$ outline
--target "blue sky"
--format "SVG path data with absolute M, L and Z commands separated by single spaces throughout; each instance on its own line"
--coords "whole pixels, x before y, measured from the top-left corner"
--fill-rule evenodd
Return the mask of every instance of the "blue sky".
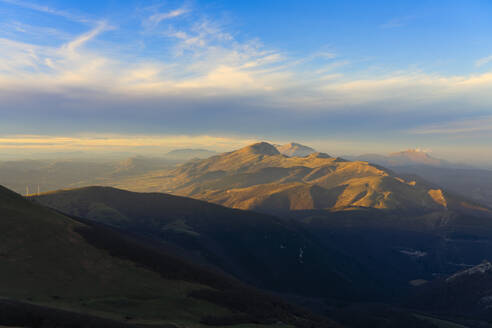
M 294 1 L 288 0 L 210 1 L 45 1 L 0 0 L 0 144 L 4 152 L 35 150 L 125 150 L 155 152 L 178 147 L 205 147 L 226 151 L 255 140 L 301 141 L 333 154 L 381 153 L 416 147 L 431 149 L 435 155 L 454 160 L 492 162 L 492 3 L 488 1 Z

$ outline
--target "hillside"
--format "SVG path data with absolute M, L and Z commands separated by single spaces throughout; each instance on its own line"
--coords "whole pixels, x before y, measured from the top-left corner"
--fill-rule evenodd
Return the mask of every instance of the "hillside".
M 300 297 L 318 297 L 329 300 L 335 299 L 333 305 L 315 303 L 314 308 L 324 307 L 331 316 L 354 327 L 367 327 L 367 322 L 374 322 L 375 327 L 386 321 L 388 327 L 403 327 L 405 322 L 410 327 L 423 327 L 422 323 L 406 311 L 392 309 L 391 305 L 373 310 L 370 304 L 359 303 L 365 301 L 382 301 L 394 304 L 413 291 L 418 285 L 452 273 L 462 264 L 473 265 L 490 258 L 492 250 L 492 227 L 489 216 L 475 217 L 448 212 L 427 212 L 383 211 L 376 209 L 349 211 L 297 211 L 292 213 L 296 220 L 279 219 L 272 216 L 228 208 L 193 199 L 157 193 L 136 193 L 105 187 L 91 187 L 47 193 L 35 198 L 36 201 L 74 215 L 85 217 L 93 222 L 103 222 L 143 238 L 166 244 L 172 244 L 188 253 L 192 253 L 195 261 L 213 265 L 261 288 L 272 289 L 285 295 Z
M 366 208 L 387 209 L 412 209 L 441 210 L 470 208 L 474 205 L 448 194 L 444 191 L 420 180 L 406 180 L 388 169 L 360 161 L 352 162 L 339 158 L 335 158 L 323 153 L 313 153 L 305 157 L 289 157 L 280 153 L 275 147 L 267 143 L 259 143 L 232 152 L 219 155 L 203 160 L 188 162 L 172 170 L 159 171 L 118 182 L 117 187 L 138 191 L 161 191 L 200 199 L 234 208 L 273 211 L 321 209 L 326 210 L 342 210 Z
M 417 175 L 454 193 L 465 196 L 479 203 L 492 207 L 492 170 L 463 168 L 449 168 L 443 167 L 417 166 L 402 166 L 394 169 L 401 174 L 412 175 Z
M 353 160 L 365 161 L 386 167 L 403 176 L 408 176 L 410 180 L 412 175 L 418 176 L 451 192 L 466 197 L 486 206 L 492 207 L 492 170 L 474 168 L 468 165 L 450 162 L 436 158 L 425 152 L 413 150 L 409 150 L 387 155 L 367 154 L 349 158 Z
M 356 262 L 329 247 L 324 247 L 295 222 L 257 213 L 232 209 L 193 199 L 158 193 L 137 193 L 106 187 L 91 187 L 47 193 L 36 197 L 36 201 L 69 214 L 104 223 L 175 245 L 193 254 L 198 259 L 217 267 L 259 287 L 286 293 L 314 296 L 330 296 L 346 298 L 360 297 L 376 292 L 377 284 Z
M 486 260 L 481 263 L 471 267 L 466 268 L 452 275 L 437 280 L 432 283 L 422 286 L 415 295 L 413 302 L 419 307 L 434 311 L 438 313 L 444 313 L 471 318 L 480 318 L 488 321 L 492 320 L 492 312 L 491 308 L 492 298 L 492 264 Z
M 187 263 L 163 250 L 153 248 L 113 229 L 98 224 L 75 220 L 29 201 L 5 188 L 0 187 L 0 296 L 0 325 L 55 326 L 91 327 L 132 326 L 145 323 L 161 327 L 202 327 L 204 322 L 219 323 L 286 322 L 278 327 L 288 327 L 288 323 L 301 327 L 309 321 L 309 315 L 271 297 L 257 292 L 227 277 Z

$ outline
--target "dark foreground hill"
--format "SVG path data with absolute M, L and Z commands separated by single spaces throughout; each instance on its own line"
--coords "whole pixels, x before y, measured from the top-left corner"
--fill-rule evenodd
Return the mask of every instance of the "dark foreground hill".
M 135 233 L 178 246 L 203 262 L 211 264 L 241 279 L 257 286 L 285 293 L 319 297 L 331 297 L 349 299 L 361 299 L 386 300 L 411 291 L 413 285 L 456 272 L 461 264 L 474 265 L 485 259 L 492 260 L 492 220 L 490 216 L 452 211 L 429 211 L 424 208 L 418 211 L 368 209 L 355 211 L 293 211 L 288 214 L 291 219 L 282 219 L 269 215 L 233 209 L 188 198 L 158 193 L 135 193 L 107 187 L 90 187 L 79 189 L 54 192 L 35 197 L 37 201 L 66 213 L 111 225 Z
M 320 212 L 291 212 L 292 220 L 280 219 L 272 216 L 228 208 L 188 198 L 156 193 L 136 193 L 105 187 L 92 187 L 54 192 L 36 197 L 36 201 L 80 217 L 86 217 L 91 222 L 101 222 L 132 233 L 147 244 L 174 245 L 195 261 L 209 263 L 260 287 L 287 293 L 291 296 L 318 296 L 323 301 L 322 310 L 330 317 L 350 327 L 436 327 L 434 319 L 420 316 L 411 310 L 398 308 L 400 301 L 407 295 L 412 294 L 417 286 L 455 271 L 460 262 L 476 263 L 492 254 L 490 239 L 492 232 L 488 217 L 459 216 L 450 212 L 445 219 L 440 213 L 369 210 L 364 211 Z M 299 297 L 297 301 L 309 305 L 310 299 Z M 376 300 L 387 304 L 367 304 L 368 300 Z M 99 243 L 105 243 L 105 234 L 100 234 Z
M 274 327 L 332 327 L 332 323 L 325 319 L 316 317 L 265 294 L 250 288 L 225 275 L 190 264 L 160 249 L 104 225 L 76 220 L 34 203 L 0 186 L 0 325 L 35 327 L 120 327 L 145 325 L 149 327 L 200 327 L 210 325 L 217 326 L 243 324 L 239 327 L 261 327 L 265 324 L 277 323 Z
M 259 287 L 286 293 L 321 297 L 358 298 L 379 293 L 382 284 L 371 278 L 357 262 L 337 251 L 323 245 L 296 222 L 258 213 L 233 209 L 193 199 L 159 193 L 135 193 L 107 187 L 91 187 L 49 193 L 36 197 L 36 201 L 66 213 L 99 222 L 178 246 L 202 260 Z

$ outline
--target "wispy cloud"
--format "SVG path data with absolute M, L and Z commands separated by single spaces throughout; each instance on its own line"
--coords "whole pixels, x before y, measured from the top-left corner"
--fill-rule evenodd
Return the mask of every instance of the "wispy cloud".
M 407 25 L 417 17 L 413 16 L 406 16 L 404 17 L 400 17 L 394 18 L 380 25 L 380 28 L 385 29 L 389 29 L 403 27 Z
M 492 55 L 490 56 L 488 56 L 480 59 L 476 61 L 475 65 L 478 67 L 484 66 L 485 65 L 491 62 L 492 62 Z
M 190 11 L 187 7 L 183 7 L 181 8 L 180 8 L 165 12 L 159 12 L 151 15 L 151 16 L 144 20 L 143 25 L 148 28 L 156 27 L 158 25 L 163 21 L 178 17 L 184 15 Z
M 12 5 L 27 9 L 44 13 L 51 15 L 62 17 L 66 19 L 78 22 L 85 23 L 92 23 L 95 21 L 83 16 L 74 14 L 70 12 L 61 10 L 55 9 L 51 7 L 37 4 L 25 1 L 17 0 L 0 0 L 0 2 L 6 3 Z
M 35 25 L 30 24 L 18 21 L 5 21 L 0 23 L 0 28 L 5 36 L 9 36 L 10 39 L 15 39 L 15 35 L 25 35 L 29 36 L 38 41 L 42 42 L 49 38 L 59 40 L 66 40 L 70 39 L 71 35 L 65 31 L 58 29 L 50 27 Z
M 68 51 L 73 53 L 74 52 L 80 47 L 84 44 L 91 40 L 104 31 L 106 31 L 112 29 L 106 22 L 102 21 L 103 22 L 98 22 L 96 27 L 86 33 L 83 34 L 77 37 L 76 38 L 65 45 L 64 44 L 64 48 Z
M 428 135 L 441 134 L 445 135 L 448 134 L 464 134 L 488 132 L 492 132 L 492 116 L 479 117 L 481 118 L 465 120 L 453 121 L 442 123 L 430 125 L 423 126 L 415 129 L 410 130 L 411 133 L 416 134 Z
M 226 151 L 245 146 L 258 141 L 257 139 L 234 137 L 203 135 L 140 135 L 97 134 L 91 133 L 91 136 L 81 135 L 64 136 L 34 135 L 6 135 L 0 136 L 0 145 L 3 149 L 18 150 L 40 150 L 52 151 L 73 150 L 96 151 L 131 151 L 163 149 L 186 148 L 206 148 L 219 151 Z

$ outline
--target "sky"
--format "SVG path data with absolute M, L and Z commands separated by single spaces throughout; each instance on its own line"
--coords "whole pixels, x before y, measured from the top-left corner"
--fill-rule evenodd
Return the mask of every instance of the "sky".
M 389 152 L 418 147 L 446 159 L 492 166 L 492 1 L 405 1 L 226 0 L 142 1 L 44 1 L 0 0 L 0 154 L 24 154 L 35 151 L 124 151 L 156 153 L 175 148 L 207 148 L 220 151 L 230 150 L 258 140 L 281 142 L 298 141 L 334 155 Z

